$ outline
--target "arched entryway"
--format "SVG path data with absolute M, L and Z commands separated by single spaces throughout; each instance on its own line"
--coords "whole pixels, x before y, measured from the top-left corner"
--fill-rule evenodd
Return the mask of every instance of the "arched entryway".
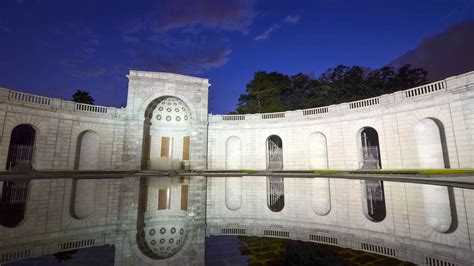
M 360 130 L 358 135 L 359 151 L 359 167 L 362 169 L 381 169 L 382 167 L 381 163 L 380 150 L 379 139 L 377 131 L 371 127 L 365 127 Z
M 15 227 L 24 219 L 25 215 L 27 201 L 29 181 L 4 181 L 2 187 L 2 193 L 0 199 L 0 225 L 7 227 Z
M 35 148 L 36 131 L 31 125 L 27 124 L 23 124 L 15 127 L 12 131 L 10 142 L 8 155 L 6 169 L 9 170 L 29 170 L 33 168 L 33 164 Z
M 177 97 L 171 96 L 163 96 L 152 101 L 146 109 L 145 114 L 143 144 L 142 168 L 153 170 L 165 170 L 186 168 L 190 168 L 191 144 L 191 126 L 193 119 L 191 112 L 186 103 Z
M 280 137 L 276 135 L 272 135 L 267 138 L 266 143 L 266 147 L 267 151 L 266 155 L 267 169 L 272 170 L 282 170 L 283 168 L 283 148 L 282 141 Z

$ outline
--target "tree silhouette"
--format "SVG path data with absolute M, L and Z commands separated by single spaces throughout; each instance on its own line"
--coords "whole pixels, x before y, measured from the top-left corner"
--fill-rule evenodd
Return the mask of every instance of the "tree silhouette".
M 94 104 L 94 100 L 92 96 L 89 95 L 89 92 L 80 90 L 77 90 L 72 96 L 72 100 L 75 102 L 87 104 Z

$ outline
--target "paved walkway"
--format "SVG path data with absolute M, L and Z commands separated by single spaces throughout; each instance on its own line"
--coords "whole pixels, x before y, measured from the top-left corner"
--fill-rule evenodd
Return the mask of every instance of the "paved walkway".
M 187 176 L 227 177 L 252 176 L 258 177 L 273 176 L 281 176 L 287 178 L 324 178 L 379 180 L 397 182 L 427 184 L 449 186 L 474 189 L 474 174 L 461 174 L 431 175 L 409 174 L 379 174 L 375 172 L 369 173 L 346 172 L 340 173 L 322 173 L 318 174 L 307 171 L 261 171 L 251 172 L 229 171 L 32 171 L 30 172 L 0 172 L 0 181 L 34 179 L 69 178 L 92 179 L 110 179 L 127 177 L 131 176 L 144 177 L 164 177 Z

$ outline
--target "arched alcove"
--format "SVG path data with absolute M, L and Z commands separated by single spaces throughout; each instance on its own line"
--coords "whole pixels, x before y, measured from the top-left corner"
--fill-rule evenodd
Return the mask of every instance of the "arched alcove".
M 95 206 L 96 180 L 92 179 L 74 179 L 72 184 L 71 197 L 71 205 L 70 210 L 71 216 L 77 219 L 84 219 L 90 216 L 94 212 Z M 95 131 L 87 130 L 78 135 L 76 154 L 75 170 L 97 170 L 98 168 L 100 140 L 99 136 Z
M 432 227 L 436 231 L 440 233 L 448 233 L 452 232 L 456 229 L 457 225 L 457 217 L 453 189 L 444 186 L 428 185 L 422 185 L 424 207 L 425 219 L 426 223 Z
M 419 163 L 419 168 L 426 168 L 430 169 L 435 168 L 449 168 L 449 158 L 447 150 L 446 138 L 443 124 L 439 120 L 432 118 L 426 118 L 421 120 L 416 124 L 415 129 L 416 145 Z
M 12 130 L 9 147 L 6 169 L 9 170 L 29 170 L 33 168 L 33 164 L 35 148 L 36 131 L 31 125 L 27 124 L 22 124 L 17 126 Z
M 267 177 L 267 205 L 270 210 L 274 212 L 279 212 L 283 209 L 285 204 L 284 193 L 284 178 L 282 177 Z
M 14 227 L 18 226 L 25 216 L 28 195 L 29 181 L 3 181 L 2 192 L 0 199 L 0 225 L 7 227 Z
M 190 168 L 190 158 L 192 145 L 190 136 L 191 134 L 191 124 L 193 120 L 192 114 L 186 103 L 179 98 L 172 96 L 163 96 L 151 101 L 144 113 L 145 118 L 143 131 L 142 164 L 142 169 L 159 170 L 166 170 L 186 168 Z
M 382 167 L 381 163 L 380 150 L 379 139 L 377 131 L 371 127 L 365 127 L 360 129 L 358 133 L 359 160 L 359 165 L 361 169 L 381 169 Z
M 225 201 L 226 207 L 230 210 L 234 211 L 238 210 L 241 206 L 242 202 L 242 177 L 226 177 L 225 180 Z
M 311 205 L 314 212 L 319 215 L 322 216 L 326 215 L 330 212 L 331 208 L 330 184 L 328 178 L 312 178 L 310 181 Z
M 328 162 L 327 145 L 327 141 L 325 135 L 320 132 L 315 132 L 310 135 L 308 140 L 309 158 L 309 165 L 310 169 L 328 169 Z
M 386 208 L 383 181 L 371 180 L 361 180 L 361 187 L 362 201 L 363 211 L 366 218 L 373 222 L 380 222 L 384 220 L 386 216 Z
M 283 168 L 283 148 L 282 141 L 280 137 L 276 135 L 272 135 L 267 138 L 266 143 L 266 147 L 267 169 L 272 170 L 282 170 Z
M 100 141 L 99 135 L 96 132 L 89 130 L 83 132 L 78 136 L 76 154 L 75 170 L 97 170 L 98 166 Z
M 225 166 L 227 170 L 241 170 L 242 168 L 242 157 L 241 150 L 242 150 L 240 138 L 236 137 L 237 136 L 232 136 L 227 139 L 225 147 Z

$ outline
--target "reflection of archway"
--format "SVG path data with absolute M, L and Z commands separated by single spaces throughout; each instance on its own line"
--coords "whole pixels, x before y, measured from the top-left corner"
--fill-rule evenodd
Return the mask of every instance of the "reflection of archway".
M 15 169 L 19 170 L 32 169 L 33 167 L 34 151 L 34 147 L 36 135 L 36 131 L 31 125 L 25 124 L 16 126 L 12 131 L 7 161 L 6 169 L 15 170 Z
M 171 169 L 188 168 L 190 164 L 190 150 L 191 146 L 190 139 L 190 126 L 193 118 L 190 110 L 185 102 L 178 98 L 173 96 L 163 96 L 152 101 L 145 110 L 142 163 L 142 169 L 166 170 Z
M 415 127 L 415 133 L 418 158 L 420 168 L 450 168 L 449 158 L 447 150 L 446 136 L 443 124 L 439 120 L 431 118 L 425 118 L 418 122 Z
M 380 150 L 378 134 L 374 128 L 370 127 L 363 127 L 359 132 L 359 164 L 360 168 L 365 169 L 380 169 L 381 167 Z
M 267 205 L 270 210 L 274 212 L 278 212 L 282 210 L 284 207 L 285 202 L 284 199 L 284 178 L 282 177 L 273 177 L 269 176 L 268 178 L 267 176 Z
M 26 209 L 28 190 L 29 181 L 5 181 L 3 184 L 1 197 L 0 198 L 0 224 L 6 227 L 14 227 L 18 225 L 24 218 Z
M 267 169 L 272 170 L 282 170 L 283 168 L 283 152 L 282 141 L 280 137 L 276 135 L 272 135 L 267 138 L 266 143 L 266 147 L 267 151 L 266 155 L 267 161 Z
M 386 216 L 386 212 L 385 197 L 384 190 L 383 181 L 371 180 L 361 181 L 362 189 L 362 194 L 363 208 L 365 216 L 370 220 L 374 222 L 380 222 L 384 220 Z

